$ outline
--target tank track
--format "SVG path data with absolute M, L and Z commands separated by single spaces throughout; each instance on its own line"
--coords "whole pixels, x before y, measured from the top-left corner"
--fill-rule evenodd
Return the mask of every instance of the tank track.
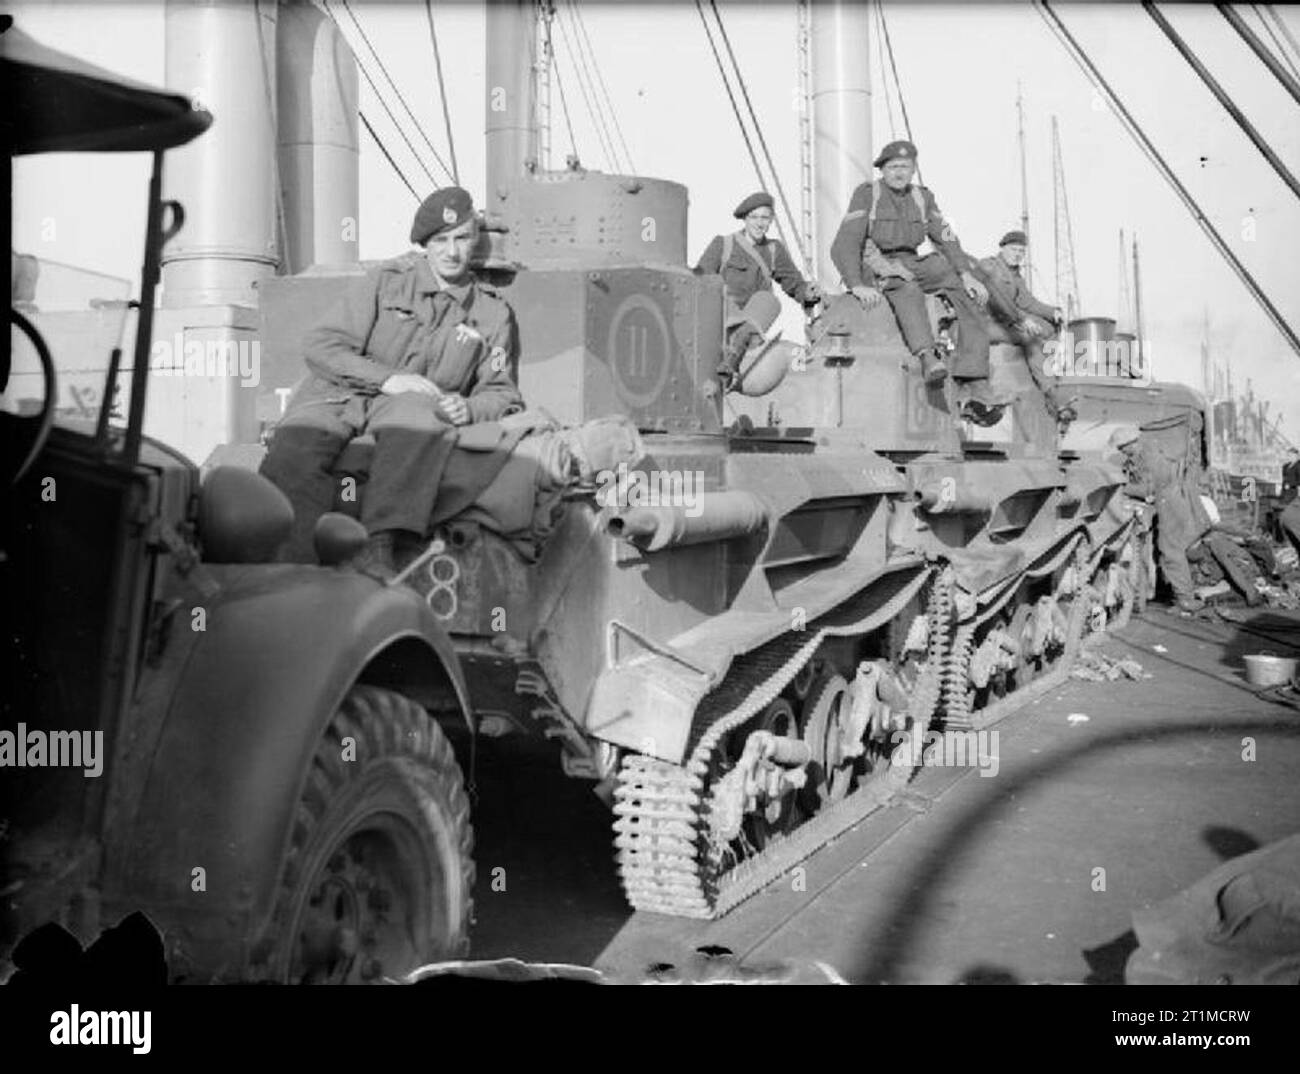
M 789 834 L 771 839 L 761 851 L 728 868 L 728 851 L 710 839 L 709 774 L 715 770 L 724 736 L 739 727 L 771 703 L 814 656 L 822 636 L 804 640 L 786 634 L 737 662 L 723 687 L 704 701 L 694 726 L 702 729 L 686 764 L 680 765 L 641 755 L 625 757 L 615 791 L 615 840 L 619 869 L 627 899 L 638 910 L 705 919 L 719 917 L 759 891 L 895 795 L 913 774 L 913 764 L 883 766 L 843 799 L 824 808 Z M 912 693 L 909 711 L 913 734 L 923 734 L 930 725 L 941 695 L 940 673 L 951 627 L 953 590 L 946 575 L 934 583 L 926 610 L 930 625 L 926 662 Z

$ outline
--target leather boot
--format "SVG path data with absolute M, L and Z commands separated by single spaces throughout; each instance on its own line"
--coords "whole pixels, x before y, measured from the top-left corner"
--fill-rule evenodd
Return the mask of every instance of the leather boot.
M 948 369 L 943 359 L 943 353 L 938 346 L 922 351 L 917 355 L 920 361 L 923 380 L 926 385 L 932 387 L 940 385 L 948 378 Z

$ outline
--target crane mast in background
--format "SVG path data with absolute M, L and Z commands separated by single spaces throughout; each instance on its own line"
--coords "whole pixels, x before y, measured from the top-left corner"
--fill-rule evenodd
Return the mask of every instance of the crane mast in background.
M 1118 287 L 1117 326 L 1122 331 L 1133 332 L 1136 336 L 1136 318 L 1133 308 L 1133 301 L 1129 278 L 1128 258 L 1123 228 L 1119 233 Z
M 1054 239 L 1056 262 L 1056 283 L 1057 304 L 1065 311 L 1067 320 L 1074 320 L 1079 314 L 1079 289 L 1063 162 L 1057 118 L 1054 114 L 1051 121 L 1052 143 Z

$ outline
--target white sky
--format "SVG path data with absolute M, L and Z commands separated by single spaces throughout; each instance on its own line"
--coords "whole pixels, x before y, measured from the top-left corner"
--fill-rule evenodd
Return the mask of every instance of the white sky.
M 1050 116 L 1059 117 L 1080 286 L 1085 313 L 1115 316 L 1118 305 L 1118 229 L 1137 234 L 1141 246 L 1143 307 L 1156 377 L 1199 385 L 1202 316 L 1209 310 L 1212 350 L 1287 414 L 1281 430 L 1300 440 L 1300 357 L 1296 357 L 1029 4 L 939 4 L 887 0 L 885 10 L 924 176 L 970 252 L 984 256 L 1020 216 L 1015 104 L 1018 81 L 1024 91 L 1036 291 L 1054 298 Z M 1096 3 L 1055 7 L 1209 217 L 1292 325 L 1300 329 L 1300 205 L 1139 6 Z M 730 208 L 757 185 L 692 1 L 582 5 L 584 19 L 638 173 L 682 181 L 690 188 L 690 256 L 694 260 L 712 235 L 734 227 Z M 144 156 L 58 156 L 21 160 L 15 166 L 14 244 L 21 251 L 138 280 L 146 169 Z M 20 3 L 7 6 L 18 26 L 44 43 L 144 82 L 163 82 L 163 3 Z M 786 190 L 798 209 L 799 173 L 794 4 L 719 3 Z M 1161 7 L 1294 173 L 1300 173 L 1300 109 L 1210 5 Z M 478 3 L 435 4 L 462 181 L 482 201 L 484 67 L 483 10 Z M 423 4 L 353 0 L 352 6 L 436 146 L 446 146 Z M 413 199 L 362 131 L 361 257 L 378 258 L 405 250 Z M 605 169 L 561 34 L 556 34 L 561 66 L 583 162 Z M 421 193 L 429 186 L 362 80 L 362 106 Z M 873 39 L 874 146 L 891 138 Z M 1300 39 L 1300 11 L 1282 5 L 1275 9 Z M 331 5 L 365 61 L 369 60 L 337 0 Z M 559 122 L 553 137 L 557 165 L 569 147 Z M 1255 238 L 1243 239 L 1243 222 L 1254 215 Z M 57 224 L 52 240 L 41 225 L 52 218 Z M 1248 7 L 1243 16 L 1262 34 Z

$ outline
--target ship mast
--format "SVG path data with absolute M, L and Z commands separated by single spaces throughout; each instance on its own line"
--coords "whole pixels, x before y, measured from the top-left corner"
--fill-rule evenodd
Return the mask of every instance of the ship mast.
M 1022 208 L 1021 209 L 1021 230 L 1028 240 L 1030 235 L 1029 224 L 1026 161 L 1026 148 L 1024 128 L 1023 102 L 1021 92 L 1021 86 L 1018 80 L 1016 105 L 1018 121 L 1018 136 Z M 1027 241 L 1024 265 L 1024 278 L 1028 286 L 1032 287 L 1032 246 Z

